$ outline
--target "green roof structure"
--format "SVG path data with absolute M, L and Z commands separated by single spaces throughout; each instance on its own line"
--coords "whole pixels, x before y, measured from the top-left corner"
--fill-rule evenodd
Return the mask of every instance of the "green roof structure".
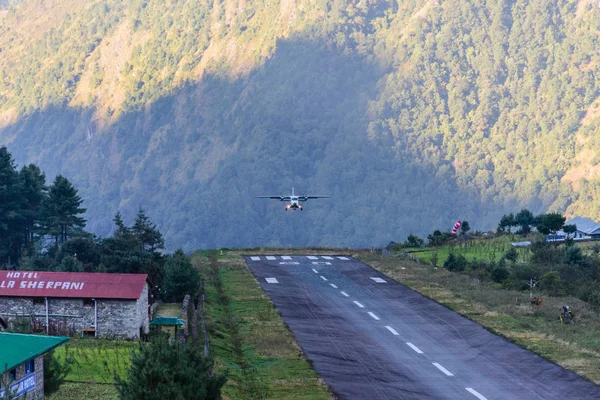
M 32 358 L 39 356 L 53 349 L 69 340 L 69 337 L 35 335 L 7 333 L 0 332 L 0 374 L 17 366 Z
M 169 326 L 183 326 L 185 323 L 185 321 L 176 317 L 157 317 L 150 322 L 150 325 Z

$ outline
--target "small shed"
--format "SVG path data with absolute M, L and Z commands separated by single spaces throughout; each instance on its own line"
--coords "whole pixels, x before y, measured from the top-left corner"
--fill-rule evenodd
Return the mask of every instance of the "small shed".
M 158 317 L 154 319 L 150 322 L 150 325 L 160 327 L 160 329 L 166 332 L 172 333 L 172 338 L 177 338 L 177 329 L 185 324 L 184 320 L 176 317 L 168 316 L 161 316 L 163 317 Z
M 9 392 L 17 396 L 27 393 L 27 399 L 42 399 L 44 395 L 44 368 L 43 355 L 69 340 L 68 337 L 33 335 L 6 333 L 0 332 L 0 376 L 4 378 L 0 380 L 0 398 L 4 398 L 6 389 L 5 385 L 9 387 Z

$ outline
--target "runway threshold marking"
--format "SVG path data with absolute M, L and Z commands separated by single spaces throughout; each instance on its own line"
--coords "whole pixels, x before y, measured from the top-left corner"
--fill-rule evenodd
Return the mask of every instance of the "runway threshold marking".
M 328 256 L 322 256 L 323 259 L 329 260 L 333 260 L 335 258 Z
M 315 265 L 333 265 L 329 262 L 317 262 L 313 261 L 312 264 Z
M 349 296 L 346 292 L 342 291 L 341 290 L 341 294 L 345 296 L 345 297 L 349 297 Z
M 299 262 L 291 261 L 280 261 L 279 264 L 282 265 L 297 265 L 301 264 Z
M 252 261 L 260 261 L 260 257 L 256 256 L 251 256 L 253 257 L 250 257 Z
M 397 336 L 398 334 L 399 336 L 399 333 L 391 327 L 390 326 L 386 326 L 386 330 L 387 328 L 392 334 Z
M 327 281 L 327 278 L 321 275 L 320 277 L 325 281 Z
M 357 301 L 353 301 L 353 303 L 354 303 L 361 308 L 364 308 L 364 305 L 363 305 Z
M 372 312 L 368 312 L 369 315 L 376 320 L 380 320 L 381 319 Z
M 432 363 L 432 364 L 446 375 L 449 376 L 454 376 L 453 374 L 441 365 L 438 363 L 434 363 L 436 362 Z
M 338 288 L 335 284 L 331 283 L 330 282 L 330 286 L 331 286 L 336 289 Z
M 282 256 L 280 257 L 284 260 L 290 260 L 293 258 L 290 256 Z
M 318 273 L 318 271 L 317 270 L 313 268 L 312 270 L 314 273 Z
M 269 283 L 279 283 L 277 279 L 273 277 L 269 278 L 265 278 L 268 284 Z
M 423 354 L 423 351 L 422 351 L 417 347 L 413 344 L 409 342 L 406 342 L 406 344 L 410 347 L 416 352 L 419 354 Z
M 480 400 L 486 400 L 488 399 L 473 389 L 471 388 L 465 388 L 465 389 L 476 397 Z
M 308 259 L 314 260 L 318 260 L 318 257 L 312 256 L 307 256 Z
M 276 260 L 276 257 L 274 256 L 266 256 L 266 259 L 269 260 Z
M 371 279 L 377 283 L 387 283 L 384 279 L 377 277 L 373 277 L 369 278 Z
M 340 256 L 336 257 L 341 260 L 349 260 L 349 258 Z

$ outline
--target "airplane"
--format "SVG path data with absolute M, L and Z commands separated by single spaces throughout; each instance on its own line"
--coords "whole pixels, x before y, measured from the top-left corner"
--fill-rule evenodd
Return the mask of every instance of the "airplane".
M 295 194 L 295 190 L 296 189 L 292 188 L 292 194 L 288 196 L 281 195 L 277 196 L 257 196 L 257 198 L 262 198 L 275 199 L 275 200 L 291 202 L 285 206 L 285 212 L 291 209 L 295 211 L 295 210 L 299 209 L 303 212 L 303 206 L 299 203 L 310 199 L 327 198 L 331 196 L 300 196 Z

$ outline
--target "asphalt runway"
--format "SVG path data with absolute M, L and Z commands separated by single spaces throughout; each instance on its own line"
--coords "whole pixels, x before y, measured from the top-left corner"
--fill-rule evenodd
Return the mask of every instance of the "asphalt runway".
M 328 384 L 335 395 L 341 399 L 462 399 L 481 400 L 520 399 L 527 400 L 550 399 L 600 399 L 600 387 L 560 367 L 489 332 L 479 325 L 442 306 L 352 258 L 340 256 L 246 256 L 246 263 L 280 312 L 318 375 Z

